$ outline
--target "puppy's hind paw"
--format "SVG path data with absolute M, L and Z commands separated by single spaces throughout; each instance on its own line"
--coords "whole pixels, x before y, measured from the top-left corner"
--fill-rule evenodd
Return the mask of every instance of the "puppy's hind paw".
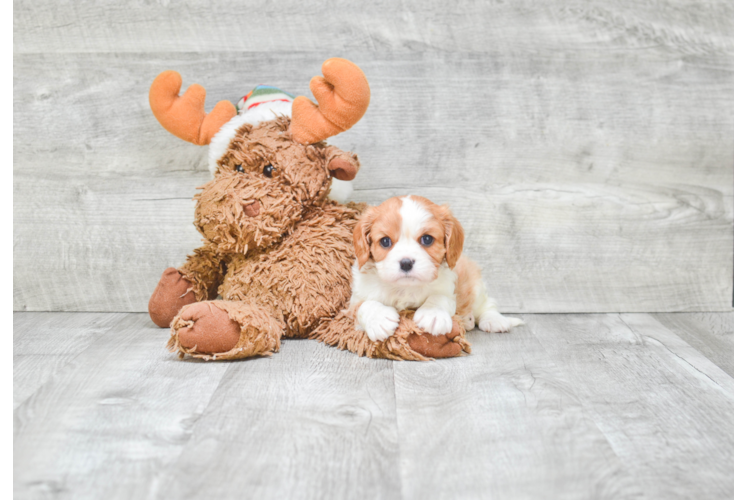
M 523 320 L 516 318 L 506 317 L 495 311 L 489 311 L 481 316 L 479 323 L 480 330 L 490 333 L 508 332 L 511 328 L 525 324 Z

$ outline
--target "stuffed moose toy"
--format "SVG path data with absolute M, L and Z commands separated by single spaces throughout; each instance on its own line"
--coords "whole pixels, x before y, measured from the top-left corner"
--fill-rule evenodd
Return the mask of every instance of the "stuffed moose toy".
M 180 97 L 181 77 L 176 71 L 166 71 L 157 76 L 150 89 L 150 107 L 164 129 L 185 141 L 209 146 L 209 162 L 215 178 L 198 188 L 194 223 L 204 241 L 179 269 L 169 268 L 163 274 L 149 302 L 149 315 L 158 327 L 172 327 L 168 349 L 208 360 L 224 360 L 271 354 L 280 348 L 282 338 L 311 338 L 370 357 L 417 360 L 455 356 L 470 349 L 457 316 L 451 334 L 434 336 L 419 330 L 412 320 L 412 311 L 403 311 L 398 331 L 384 342 L 374 342 L 354 327 L 355 311 L 347 309 L 351 291 L 351 268 L 355 260 L 352 232 L 364 206 L 356 203 L 340 204 L 329 197 L 333 180 L 352 181 L 360 166 L 356 155 L 327 144 L 324 140 L 350 128 L 365 114 L 371 95 L 366 77 L 358 66 L 344 59 L 331 58 L 322 65 L 323 77 L 313 77 L 309 86 L 319 105 L 304 97 L 294 97 L 274 87 L 258 86 L 236 105 L 221 100 L 208 115 L 204 111 L 205 89 L 194 84 Z

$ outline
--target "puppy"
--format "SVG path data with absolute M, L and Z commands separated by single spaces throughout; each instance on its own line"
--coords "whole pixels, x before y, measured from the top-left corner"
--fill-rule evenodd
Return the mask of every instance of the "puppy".
M 503 316 L 498 312 L 495 300 L 488 296 L 477 265 L 465 257 L 461 257 L 464 235 L 461 225 L 453 216 L 447 206 L 440 206 L 420 196 L 392 197 L 376 207 L 368 207 L 354 229 L 353 235 L 356 258 L 353 268 L 351 307 L 358 306 L 356 328 L 365 332 L 372 341 L 382 341 L 392 335 L 398 327 L 400 317 L 398 311 L 405 309 L 416 309 L 413 319 L 421 329 L 434 335 L 446 334 L 452 330 L 452 316 L 456 314 L 463 318 L 466 329 L 471 330 L 478 323 L 480 329 L 487 332 L 504 332 L 524 323 L 520 320 Z

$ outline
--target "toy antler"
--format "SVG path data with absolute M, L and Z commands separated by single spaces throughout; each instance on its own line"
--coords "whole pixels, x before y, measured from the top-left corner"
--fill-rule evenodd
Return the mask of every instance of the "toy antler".
M 177 71 L 164 71 L 156 77 L 151 86 L 149 96 L 150 106 L 156 118 L 165 129 L 180 138 L 198 145 L 207 145 L 218 130 L 236 114 L 236 108 L 230 101 L 219 101 L 209 114 L 205 113 L 204 107 L 206 92 L 202 86 L 195 84 L 190 86 L 180 98 L 179 93 L 183 79 Z
M 349 129 L 365 114 L 370 98 L 370 90 L 366 77 L 359 67 L 347 60 L 340 58 L 330 58 L 321 66 L 324 77 L 316 76 L 310 81 L 310 89 L 320 105 L 316 105 L 304 96 L 295 97 L 293 104 L 290 131 L 294 140 L 303 144 L 315 143 Z

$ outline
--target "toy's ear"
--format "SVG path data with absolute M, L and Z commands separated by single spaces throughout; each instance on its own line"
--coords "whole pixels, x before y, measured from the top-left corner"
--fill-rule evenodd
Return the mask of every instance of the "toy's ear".
M 359 268 L 360 270 L 370 257 L 370 250 L 371 246 L 369 238 L 372 224 L 376 217 L 376 207 L 369 207 L 363 214 L 360 220 L 354 228 L 353 237 L 354 250 Z
M 357 173 L 359 165 L 354 155 L 353 159 L 343 157 L 339 156 L 334 158 L 329 162 L 328 167 L 331 175 L 339 180 L 348 181 L 353 180 Z
M 454 268 L 460 257 L 463 249 L 464 241 L 464 231 L 460 223 L 453 215 L 447 205 L 440 206 L 440 216 L 445 228 L 445 239 L 446 257 L 447 263 L 450 269 Z

